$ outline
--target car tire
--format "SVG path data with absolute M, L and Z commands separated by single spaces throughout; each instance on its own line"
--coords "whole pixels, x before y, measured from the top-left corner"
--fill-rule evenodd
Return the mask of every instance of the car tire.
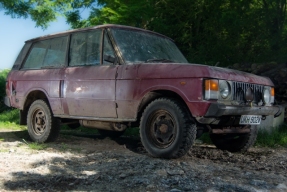
M 59 119 L 54 117 L 50 108 L 48 104 L 43 100 L 35 100 L 31 105 L 28 111 L 27 120 L 28 132 L 30 136 L 33 141 L 41 143 L 55 141 L 57 138 L 59 134 L 60 128 L 60 121 Z
M 125 133 L 125 129 L 124 131 L 112 131 L 108 130 L 98 129 L 98 133 L 99 132 L 101 136 L 105 137 L 109 137 L 113 139 L 119 138 L 121 136 Z
M 178 158 L 186 154 L 193 144 L 195 140 L 196 136 L 196 125 L 188 111 L 186 107 L 180 102 L 178 100 L 166 98 L 159 98 L 150 103 L 146 108 L 143 113 L 140 123 L 140 133 L 141 141 L 143 145 L 149 154 L 154 157 L 169 158 Z
M 210 134 L 210 138 L 213 143 L 217 148 L 222 150 L 226 150 L 230 152 L 244 152 L 248 150 L 251 146 L 253 146 L 256 140 L 258 131 L 257 126 L 250 126 L 250 131 L 249 133 L 239 134 Z

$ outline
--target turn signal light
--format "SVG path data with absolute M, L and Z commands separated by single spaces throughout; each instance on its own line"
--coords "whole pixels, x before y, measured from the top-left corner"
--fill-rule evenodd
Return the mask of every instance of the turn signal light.
M 219 87 L 218 80 L 212 79 L 208 79 L 206 80 L 205 81 L 205 88 L 204 86 L 205 94 L 205 99 L 207 100 L 214 99 L 218 99 L 218 95 Z

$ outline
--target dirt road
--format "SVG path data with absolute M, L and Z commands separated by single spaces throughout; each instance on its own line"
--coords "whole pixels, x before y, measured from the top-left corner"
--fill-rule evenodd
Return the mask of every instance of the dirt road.
M 141 145 L 139 138 L 124 137 L 114 140 L 96 135 L 73 135 L 62 133 L 56 142 L 48 144 L 44 150 L 32 150 L 25 142 L 28 138 L 27 131 L 17 131 L 1 130 L 0 135 L 0 191 L 124 191 L 205 191 L 209 192 L 224 191 L 228 192 L 239 191 L 246 192 L 287 191 L 287 148 L 278 149 L 254 148 L 244 154 L 234 154 L 216 149 L 212 146 L 195 145 L 187 155 L 180 159 L 170 160 L 152 158 L 146 153 Z

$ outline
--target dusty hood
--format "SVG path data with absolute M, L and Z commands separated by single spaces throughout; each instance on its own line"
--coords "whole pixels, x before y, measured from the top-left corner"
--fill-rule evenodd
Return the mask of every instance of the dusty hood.
M 258 76 L 253 74 L 235 70 L 224 68 L 208 66 L 204 65 L 192 64 L 181 64 L 159 63 L 152 63 L 147 64 L 139 64 L 138 69 L 138 78 L 143 79 L 157 79 L 157 78 L 161 79 L 168 78 L 168 79 L 175 78 L 211 78 L 222 79 L 241 82 L 247 82 L 257 84 L 268 85 L 273 86 L 272 82 L 269 78 L 265 77 Z

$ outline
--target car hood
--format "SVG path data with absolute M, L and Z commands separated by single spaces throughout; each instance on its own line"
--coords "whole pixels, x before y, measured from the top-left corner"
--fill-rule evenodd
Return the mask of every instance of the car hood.
M 162 79 L 169 78 L 167 79 L 176 78 L 211 78 L 227 80 L 234 81 L 265 85 L 273 86 L 272 82 L 269 78 L 255 75 L 253 74 L 240 71 L 236 70 L 218 67 L 196 64 L 187 64 L 155 63 L 150 63 L 146 64 L 138 64 L 138 75 L 137 75 L 139 79 Z

